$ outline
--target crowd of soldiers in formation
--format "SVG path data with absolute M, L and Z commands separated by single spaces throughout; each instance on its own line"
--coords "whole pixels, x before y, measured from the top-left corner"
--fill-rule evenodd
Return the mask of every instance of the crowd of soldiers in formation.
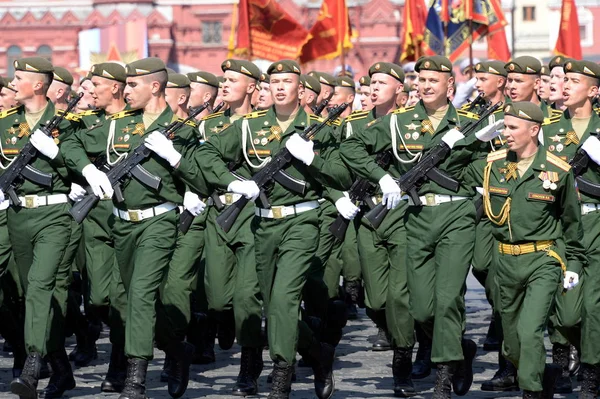
M 263 72 L 249 60 L 224 60 L 221 77 L 202 71 L 180 75 L 152 56 L 123 66 L 112 62 L 95 64 L 73 92 L 73 77 L 67 70 L 35 56 L 14 61 L 14 78 L 0 80 L 0 256 L 2 333 L 5 351 L 14 354 L 12 392 L 22 398 L 59 398 L 76 386 L 71 366 L 86 367 L 97 359 L 96 343 L 105 325 L 110 329 L 111 361 L 100 389 L 126 399 L 146 399 L 146 372 L 156 347 L 166 353 L 161 379 L 174 399 L 186 393 L 191 365 L 215 363 L 215 341 L 223 349 L 241 345 L 240 371 L 230 395 L 257 396 L 265 347 L 274 363 L 269 375 L 270 399 L 289 398 L 296 367 L 312 367 L 317 398 L 334 396 L 335 351 L 348 320 L 357 319 L 359 306 L 379 329 L 373 351 L 392 351 L 393 396 L 410 397 L 418 394 L 412 381 L 436 374 L 433 399 L 467 395 L 472 385 L 476 344 L 466 337 L 465 281 L 471 271 L 483 286 L 493 311 L 483 350 L 498 351 L 498 370 L 481 388 L 485 391 L 523 391 L 523 398 L 548 398 L 573 391 L 574 375 L 581 384 L 579 398 L 597 397 L 600 359 L 600 295 L 596 289 L 600 204 L 600 120 L 596 106 L 600 69 L 594 62 L 553 57 L 548 66 L 526 55 L 507 63 L 491 60 L 459 65 L 465 81 L 457 85 L 451 61 L 434 55 L 403 66 L 378 61 L 357 82 L 347 70 L 336 76 L 314 70 L 304 75 L 296 61 L 280 60 Z M 547 362 L 543 339 L 547 330 L 552 344 L 552 360 Z M 77 345 L 69 355 L 65 349 L 65 337 L 75 335 Z M 38 392 L 38 380 L 50 377 L 47 387 Z

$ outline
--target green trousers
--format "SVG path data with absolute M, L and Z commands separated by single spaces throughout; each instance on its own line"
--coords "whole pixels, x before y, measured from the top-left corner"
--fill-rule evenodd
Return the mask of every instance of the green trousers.
M 542 382 L 546 358 L 546 351 L 544 345 L 544 335 L 556 295 L 557 287 L 562 281 L 562 272 L 558 262 L 543 251 L 517 256 L 499 253 L 496 274 L 499 292 L 499 306 L 502 317 L 502 322 L 504 335 L 503 348 L 503 355 L 518 368 L 518 381 L 521 389 L 537 392 L 542 390 Z
M 582 363 L 593 365 L 600 365 L 600 327 L 600 284 L 600 212 L 596 211 L 582 216 L 582 220 L 584 231 L 584 241 L 588 263 L 584 268 L 580 281 L 582 277 L 586 280 L 582 288 L 583 307 L 582 312 L 582 329 L 581 349 L 580 354 Z
M 191 296 L 194 285 L 197 280 L 199 261 L 204 248 L 204 234 L 206 222 L 206 212 L 197 216 L 186 234 L 178 232 L 176 246 L 165 279 L 161 288 L 159 305 L 157 311 L 161 318 L 164 317 L 169 323 L 157 324 L 157 335 L 168 336 L 172 333 L 176 340 L 183 341 L 191 318 Z M 158 330 L 166 330 L 159 333 Z
M 395 348 L 412 348 L 414 344 L 414 320 L 410 313 L 407 269 L 406 258 L 406 231 L 404 221 L 404 215 L 407 209 L 406 202 L 401 202 L 397 208 L 389 212 L 387 216 L 377 230 L 372 227 L 363 218 L 363 224 L 358 228 L 357 235 L 358 250 L 365 290 L 365 303 L 366 307 L 376 313 L 384 312 L 386 321 L 374 320 L 380 328 L 384 328 L 389 332 L 392 339 L 391 345 Z
M 226 234 L 216 223 L 217 211 L 215 207 L 210 208 L 207 217 L 205 240 L 206 247 L 205 266 L 205 288 L 208 301 L 209 309 L 218 312 L 222 312 L 233 308 L 237 342 L 244 347 L 262 347 L 261 331 L 262 301 L 256 268 L 255 255 L 255 242 L 250 227 L 251 222 L 254 217 L 254 203 L 250 201 L 242 211 L 231 230 Z M 265 245 L 257 241 L 257 245 Z
M 153 356 L 154 334 L 157 323 L 156 305 L 160 286 L 167 271 L 176 245 L 178 213 L 174 210 L 139 222 L 129 222 L 116 218 L 113 229 L 116 255 L 125 289 L 127 293 L 125 353 L 128 357 L 151 360 Z M 168 342 L 173 337 L 165 337 L 156 335 L 156 341 L 160 348 Z M 166 320 L 158 320 L 158 323 L 166 323 Z
M 360 224 L 360 219 L 356 219 L 351 222 L 346 234 L 340 251 L 340 255 L 342 263 L 342 274 L 346 282 L 347 281 L 359 281 L 362 277 L 361 265 L 359 259 L 357 239 L 357 231 Z
M 268 335 L 270 354 L 273 361 L 283 361 L 291 365 L 294 361 L 300 338 L 298 323 L 303 288 L 319 242 L 319 210 L 313 210 L 282 219 L 254 218 L 252 225 L 252 231 L 255 237 L 256 263 L 260 286 L 263 296 L 267 313 L 268 323 Z M 308 346 L 308 342 L 304 341 L 300 347 Z M 311 334 L 303 328 L 304 334 Z
M 407 239 L 407 254 L 408 284 L 410 295 L 410 308 L 414 318 L 433 341 L 431 360 L 436 363 L 454 361 L 463 359 L 461 342 L 465 320 L 465 303 L 464 298 L 467 274 L 470 268 L 475 238 L 475 208 L 471 200 L 461 200 L 430 207 L 424 206 L 409 206 L 406 212 L 405 222 Z
M 492 235 L 492 222 L 487 218 L 483 218 L 476 224 L 475 231 L 475 238 L 472 262 L 472 273 L 484 288 L 489 303 L 493 306 L 494 296 L 492 279 L 488 278 L 492 265 L 492 261 L 496 247 L 496 242 Z
M 68 277 L 78 241 L 73 230 L 72 220 L 67 211 L 71 205 L 65 203 L 30 209 L 15 207 L 9 207 L 7 221 L 9 236 L 25 295 L 25 343 L 27 352 L 37 352 L 44 355 L 64 348 L 64 319 L 66 312 Z

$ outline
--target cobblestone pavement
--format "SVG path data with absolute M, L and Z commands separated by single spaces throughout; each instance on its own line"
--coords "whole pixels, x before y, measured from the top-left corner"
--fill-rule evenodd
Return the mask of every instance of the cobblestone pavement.
M 346 328 L 344 338 L 338 347 L 335 368 L 336 390 L 333 398 L 393 398 L 391 368 L 392 352 L 370 352 L 370 341 L 377 331 L 361 309 L 359 320 L 351 321 Z M 520 398 L 514 393 L 485 393 L 479 390 L 482 381 L 491 378 L 495 370 L 496 354 L 482 351 L 481 346 L 486 334 L 490 313 L 483 288 L 470 276 L 468 282 L 467 304 L 468 320 L 468 336 L 478 342 L 479 348 L 474 366 L 475 376 L 473 387 L 466 397 L 473 398 Z M 239 363 L 239 347 L 235 346 L 231 350 L 225 351 L 218 350 L 216 364 L 206 366 L 192 366 L 190 384 L 184 398 L 230 398 L 235 397 L 229 393 L 237 375 Z M 106 331 L 98 345 L 99 358 L 90 367 L 76 369 L 77 388 L 69 392 L 66 398 L 119 398 L 116 394 L 101 394 L 99 388 L 106 371 L 110 350 Z M 157 399 L 169 398 L 165 384 L 159 382 L 159 378 L 164 356 L 163 352 L 157 351 L 148 373 L 148 397 Z M 314 398 L 310 369 L 298 368 L 298 380 L 293 385 L 291 398 L 302 399 Z M 0 357 L 0 398 L 13 398 L 17 397 L 8 393 L 11 376 L 12 359 L 3 353 Z M 420 394 L 417 398 L 431 398 L 434 379 L 433 372 L 429 378 L 414 382 Z M 261 394 L 257 397 L 266 398 L 268 393 L 267 376 L 273 366 L 265 350 L 265 368 L 259 381 Z M 74 338 L 68 338 L 69 352 L 74 345 Z M 556 398 L 575 398 L 576 394 L 561 396 L 556 394 Z M 42 388 L 47 384 L 47 380 L 42 380 L 38 388 Z M 547 340 L 547 348 L 551 348 Z

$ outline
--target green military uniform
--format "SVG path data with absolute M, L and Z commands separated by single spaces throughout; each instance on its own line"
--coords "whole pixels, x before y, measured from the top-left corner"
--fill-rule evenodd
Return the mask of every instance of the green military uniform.
M 410 302 L 403 305 L 422 326 L 427 335 L 433 338 L 432 361 L 437 363 L 462 360 L 461 340 L 465 316 L 464 293 L 464 284 L 470 265 L 474 243 L 475 209 L 468 199 L 473 195 L 470 189 L 462 184 L 457 192 L 448 190 L 429 180 L 417 190 L 426 206 L 414 206 L 403 202 L 389 214 L 377 233 L 384 236 L 394 226 L 393 219 L 400 220 L 399 214 L 404 214 L 407 241 L 398 240 L 398 251 L 404 242 L 407 249 L 406 263 L 397 263 L 393 266 L 407 268 Z M 360 176 L 376 184 L 387 173 L 398 178 L 412 166 L 399 160 L 416 162 L 419 152 L 425 151 L 440 143 L 443 132 L 459 126 L 474 115 L 455 110 L 451 104 L 436 130 L 432 126 L 422 101 L 415 106 L 398 110 L 365 126 L 364 134 L 355 134 L 341 145 L 341 157 Z M 470 161 L 471 153 L 466 151 L 453 153 L 453 161 L 447 160 L 439 166 L 449 174 L 456 173 Z M 421 59 L 420 68 L 449 72 L 452 66 L 449 61 L 435 57 Z M 371 155 L 387 150 L 393 150 L 395 160 L 388 172 L 375 164 Z M 403 337 L 403 342 L 395 345 L 411 346 L 413 341 L 412 334 Z M 390 123 L 397 125 L 397 130 L 390 134 Z M 365 287 L 369 286 L 368 276 L 364 273 Z M 399 296 L 406 302 L 409 293 Z M 359 243 L 361 238 L 359 228 Z
M 326 142 L 315 142 L 315 152 L 320 153 L 308 167 L 298 161 L 293 161 L 286 171 L 293 177 L 307 181 L 307 191 L 303 195 L 294 193 L 276 183 L 267 191 L 272 207 L 271 211 L 256 208 L 255 212 L 260 216 L 254 219 L 252 225 L 256 246 L 256 261 L 259 280 L 268 315 L 269 345 L 272 359 L 291 365 L 294 360 L 299 337 L 297 324 L 301 295 L 307 272 L 318 244 L 318 188 L 324 183 L 340 187 L 340 179 L 346 186 L 350 181 L 342 162 L 330 151 L 336 146 L 332 135 Z M 266 161 L 266 157 L 276 154 L 292 134 L 300 132 L 316 120 L 300 109 L 286 132 L 279 128 L 274 108 L 267 110 L 255 112 L 236 122 L 209 140 L 200 150 L 198 159 L 207 179 L 217 185 L 224 188 L 236 179 L 231 173 L 223 161 L 239 162 L 246 159 L 251 173 L 255 174 Z M 291 62 L 280 62 L 272 65 L 269 72 L 273 79 L 273 72 L 301 73 L 298 66 Z M 302 207 L 310 209 L 305 212 L 293 211 Z M 293 210 L 288 214 L 288 208 Z M 247 140 L 242 138 L 247 135 Z
M 505 149 L 490 154 L 487 159 L 474 162 L 467 170 L 476 186 L 483 183 L 485 211 L 494 224 L 494 236 L 499 242 L 498 247 L 496 277 L 498 285 L 504 335 L 503 353 L 518 369 L 519 386 L 525 390 L 537 392 L 542 391 L 542 379 L 546 355 L 543 337 L 556 290 L 561 281 L 561 268 L 578 273 L 586 261 L 582 243 L 583 239 L 579 206 L 572 173 L 568 164 L 549 152 L 543 147 L 539 147 L 531 166 L 519 177 L 516 154 Z M 521 102 L 505 106 L 505 114 L 526 120 L 542 123 L 543 113 L 533 104 Z M 557 245 L 559 240 L 564 240 L 565 246 Z

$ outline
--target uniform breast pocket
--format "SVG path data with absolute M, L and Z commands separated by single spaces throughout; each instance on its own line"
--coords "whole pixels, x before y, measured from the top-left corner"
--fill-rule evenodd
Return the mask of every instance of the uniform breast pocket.
M 490 196 L 490 201 L 492 206 L 492 210 L 495 212 L 499 212 L 504 205 L 509 196 L 509 189 L 500 187 L 489 186 L 488 189 Z

